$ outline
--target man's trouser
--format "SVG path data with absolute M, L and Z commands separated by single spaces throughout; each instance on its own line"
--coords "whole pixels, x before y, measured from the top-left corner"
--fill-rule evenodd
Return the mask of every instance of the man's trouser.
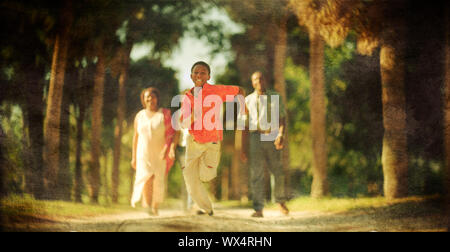
M 282 165 L 281 155 L 281 151 L 276 150 L 273 141 L 261 141 L 261 134 L 257 132 L 250 132 L 250 150 L 249 154 L 250 176 L 252 194 L 253 206 L 254 210 L 261 211 L 264 206 L 265 191 L 264 182 L 264 171 L 265 165 L 274 176 L 275 180 L 275 196 L 276 202 L 281 203 L 286 201 L 285 188 L 285 178 Z
M 194 141 L 192 136 L 188 136 L 186 150 L 186 159 L 185 166 L 183 169 L 184 180 L 185 180 L 187 190 L 198 207 L 209 213 L 212 209 L 212 204 L 208 196 L 208 192 L 202 182 L 209 182 L 217 176 L 217 169 L 220 159 L 220 142 L 214 143 L 206 143 L 202 144 Z

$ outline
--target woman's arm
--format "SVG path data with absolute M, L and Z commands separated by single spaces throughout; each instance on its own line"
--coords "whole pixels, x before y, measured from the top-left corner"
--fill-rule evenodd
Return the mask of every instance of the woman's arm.
M 175 151 L 179 141 L 180 133 L 182 131 L 177 130 L 179 131 L 176 131 L 176 132 L 171 145 L 170 148 L 168 156 L 169 158 L 174 159 L 175 157 L 175 155 L 176 151 Z
M 136 157 L 137 147 L 138 139 L 137 122 L 137 115 L 134 122 L 134 134 L 133 138 L 132 155 L 132 159 L 131 164 L 132 168 L 136 170 Z

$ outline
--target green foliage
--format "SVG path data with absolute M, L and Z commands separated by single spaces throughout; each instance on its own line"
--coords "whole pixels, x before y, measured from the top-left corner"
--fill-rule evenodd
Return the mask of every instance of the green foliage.
M 382 136 L 381 95 L 379 89 L 379 76 L 373 69 L 374 65 L 373 59 L 356 55 L 354 41 L 350 40 L 345 40 L 341 47 L 334 49 L 326 46 L 325 53 L 325 73 L 327 100 L 327 112 L 328 174 L 331 196 L 351 196 L 380 194 L 382 184 L 381 161 L 381 140 Z M 297 171 L 294 176 L 299 180 L 292 182 L 295 189 L 301 194 L 308 194 L 312 179 L 312 144 L 310 126 L 309 90 L 310 86 L 308 67 L 294 65 L 292 59 L 288 58 L 285 69 L 285 75 L 287 84 L 289 123 L 290 151 L 291 167 Z
M 0 106 L 0 113 L 1 127 L 6 135 L 2 139 L 0 148 L 3 148 L 2 153 L 6 158 L 5 165 L 2 169 L 3 177 L 1 179 L 8 193 L 14 193 L 18 194 L 24 192 L 24 174 L 25 174 L 23 162 L 24 148 L 22 143 L 23 139 L 23 128 L 22 124 L 23 120 L 23 113 L 19 106 L 6 103 Z
M 327 112 L 327 124 L 329 151 L 329 169 L 330 191 L 337 196 L 353 196 L 375 194 L 381 194 L 382 182 L 381 155 L 382 131 L 381 96 L 379 74 L 373 67 L 377 67 L 376 58 L 357 56 L 354 39 L 349 38 L 338 48 L 334 49 L 327 47 L 325 51 L 325 62 L 326 90 L 328 99 Z
M 295 66 L 290 58 L 288 58 L 285 71 L 288 99 L 286 108 L 288 112 L 289 124 L 290 153 L 291 161 L 291 167 L 304 172 L 310 170 L 312 163 L 312 153 L 311 149 L 312 143 L 310 125 L 310 112 L 309 97 L 310 83 L 309 76 L 306 69 L 300 66 Z
M 171 169 L 168 175 L 168 185 L 167 183 L 168 189 L 168 193 L 167 197 L 170 198 L 181 198 L 181 191 L 183 186 L 184 188 L 183 179 L 183 174 L 180 163 L 176 161 L 174 165 Z
M 241 78 L 240 73 L 234 61 L 231 61 L 227 66 L 223 74 L 216 77 L 216 79 L 217 83 L 235 85 L 242 85 L 244 84 L 239 82 Z M 246 93 L 248 94 L 252 91 L 247 86 Z
M 159 60 L 144 58 L 136 62 L 132 62 L 129 71 L 129 80 L 127 86 L 127 120 L 130 124 L 134 121 L 134 117 L 138 111 L 142 109 L 140 98 L 141 91 L 148 87 L 155 87 L 160 90 L 161 98 L 160 103 L 161 107 L 170 108 L 170 104 L 172 97 L 179 94 L 178 86 L 175 77 L 175 70 L 162 66 Z

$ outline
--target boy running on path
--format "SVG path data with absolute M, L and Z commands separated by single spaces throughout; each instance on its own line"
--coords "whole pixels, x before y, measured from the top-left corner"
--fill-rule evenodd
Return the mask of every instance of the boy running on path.
M 241 104 L 245 104 L 244 99 L 245 93 L 243 89 L 238 86 L 218 85 L 211 85 L 206 82 L 210 79 L 210 68 L 207 63 L 200 61 L 194 64 L 191 69 L 191 76 L 194 86 L 190 91 L 186 93 L 181 105 L 182 117 L 185 126 L 187 121 L 189 132 L 186 145 L 186 156 L 185 167 L 182 167 L 187 190 L 198 207 L 210 215 L 213 215 L 213 207 L 208 195 L 206 188 L 201 184 L 204 182 L 209 182 L 217 176 L 217 169 L 220 159 L 220 145 L 223 138 L 223 127 L 220 112 L 223 102 L 233 102 L 236 95 L 240 95 Z M 244 106 L 240 106 L 242 111 Z

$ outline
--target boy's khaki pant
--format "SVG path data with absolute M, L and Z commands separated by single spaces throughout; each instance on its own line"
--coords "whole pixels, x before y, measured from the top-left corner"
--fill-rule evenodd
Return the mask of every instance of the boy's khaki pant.
M 186 159 L 185 166 L 183 169 L 183 173 L 187 190 L 198 207 L 202 209 L 208 213 L 212 211 L 212 204 L 208 196 L 208 192 L 202 182 L 208 182 L 217 176 L 217 169 L 220 159 L 220 142 L 214 143 L 207 143 L 203 144 L 195 142 L 192 136 L 188 136 L 186 148 Z

